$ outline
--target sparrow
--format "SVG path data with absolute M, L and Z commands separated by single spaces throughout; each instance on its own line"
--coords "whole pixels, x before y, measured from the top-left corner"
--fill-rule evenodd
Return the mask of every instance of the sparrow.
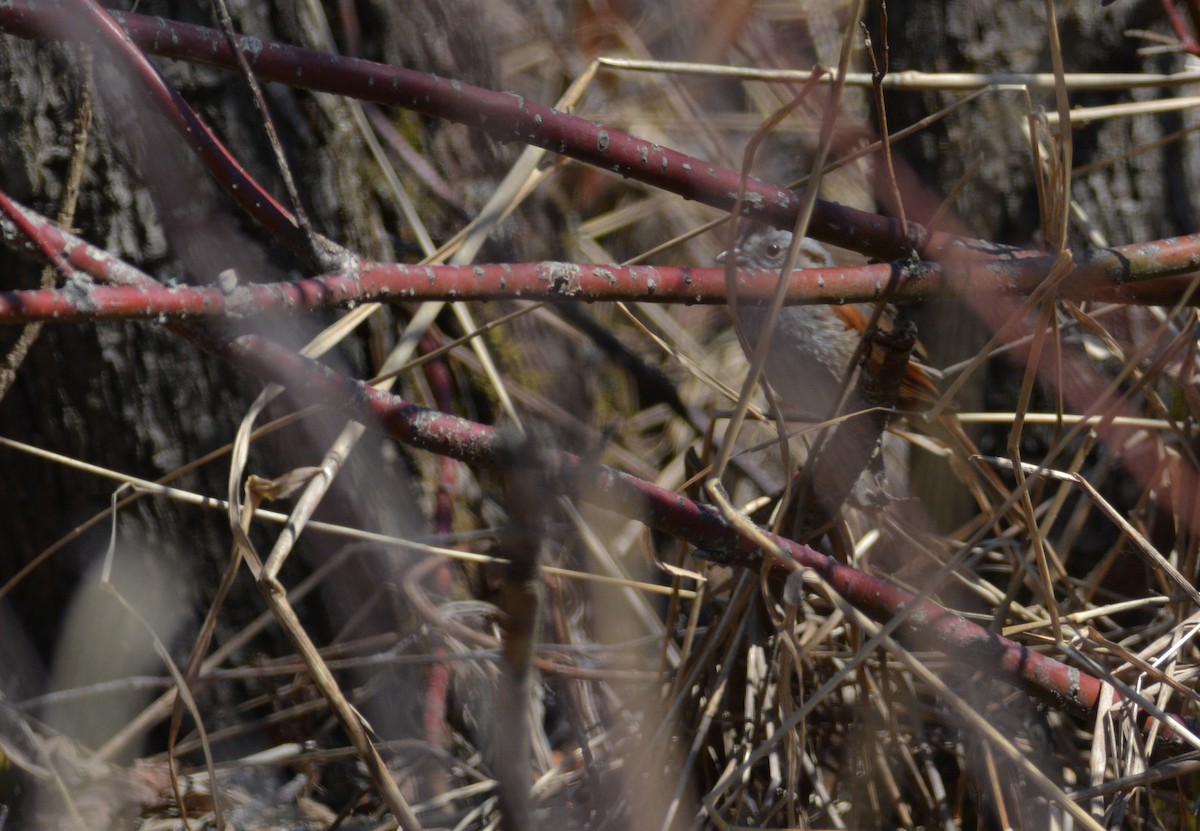
M 834 412 L 843 397 L 843 389 L 854 368 L 852 362 L 874 311 L 870 305 L 844 305 L 798 305 L 782 307 L 763 369 L 765 379 L 777 396 L 777 406 L 786 414 L 799 414 L 817 420 L 870 409 L 852 395 L 839 412 Z M 934 421 L 918 417 L 937 401 L 938 391 L 929 373 L 918 362 L 908 361 L 894 408 L 906 414 L 910 425 L 916 421 L 930 440 L 952 451 L 948 458 L 958 477 L 983 511 L 1006 501 L 1009 490 L 990 467 L 966 467 L 957 461 L 977 457 L 980 453 L 951 410 L 943 410 Z M 876 496 L 882 492 L 886 499 L 904 496 L 908 489 L 908 445 L 887 431 L 863 473 L 857 475 L 858 463 L 842 464 L 836 456 L 832 463 L 833 473 L 858 476 L 853 488 L 858 504 L 880 504 Z M 733 257 L 739 267 L 774 270 L 781 268 L 794 235 L 760 223 L 743 223 L 734 247 L 717 256 L 720 263 Z M 739 301 L 736 313 L 746 354 L 752 356 L 765 329 L 768 307 L 763 303 Z M 828 248 L 807 236 L 801 240 L 796 266 L 800 268 L 826 268 L 838 265 Z M 843 498 L 837 490 L 825 488 L 834 503 Z M 814 476 L 828 479 L 829 467 L 814 472 Z M 858 455 L 851 444 L 851 453 L 842 455 L 841 460 Z M 924 356 L 919 343 L 912 354 Z
M 797 305 L 782 308 L 763 370 L 766 379 L 779 398 L 779 406 L 786 412 L 822 419 L 834 416 L 846 380 L 853 371 L 852 361 L 872 317 L 869 305 Z M 735 246 L 717 256 L 718 263 L 733 257 L 740 268 L 780 270 L 792 239 L 793 233 L 758 223 L 744 223 Z M 926 407 L 936 399 L 936 386 L 919 364 L 910 362 L 902 381 L 896 408 L 913 412 Z M 756 349 L 767 322 L 768 306 L 741 300 L 737 305 L 737 315 L 748 355 Z M 796 268 L 826 268 L 838 265 L 829 250 L 819 242 L 805 236 L 801 242 Z M 862 409 L 852 402 L 846 410 Z

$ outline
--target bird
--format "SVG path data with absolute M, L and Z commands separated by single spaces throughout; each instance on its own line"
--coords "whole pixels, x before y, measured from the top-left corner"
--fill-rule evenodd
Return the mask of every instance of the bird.
M 855 368 L 852 363 L 873 316 L 870 305 L 797 305 L 782 307 L 762 369 L 767 383 L 776 394 L 776 404 L 783 412 L 820 420 L 871 409 L 852 394 L 842 403 L 846 382 Z M 909 467 L 907 443 L 888 432 L 880 434 L 883 424 L 876 421 L 872 451 L 849 431 L 849 443 L 840 443 L 836 454 L 812 474 L 828 482 L 829 475 L 853 477 L 853 501 L 860 505 L 896 504 L 907 496 Z M 943 409 L 933 421 L 920 417 L 938 400 L 938 389 L 926 367 L 915 361 L 907 362 L 893 409 L 905 414 L 908 425 L 917 422 L 928 438 L 950 450 L 949 459 L 970 459 L 980 454 L 953 411 Z M 718 262 L 734 261 L 742 269 L 780 270 L 794 234 L 757 222 L 742 222 L 734 247 L 718 255 Z M 987 511 L 994 500 L 1003 503 L 1009 491 L 991 468 L 971 469 L 950 462 L 978 504 Z M 763 334 L 769 312 L 765 303 L 737 302 L 736 314 L 747 357 L 753 355 Z M 817 240 L 802 238 L 796 263 L 797 268 L 827 268 L 837 266 L 833 253 Z M 821 487 L 828 514 L 847 496 L 844 488 Z M 864 469 L 858 463 L 868 450 L 871 456 Z M 924 350 L 918 343 L 912 353 L 923 358 Z M 895 309 L 885 308 L 884 319 Z M 806 520 L 799 515 L 797 527 Z
M 821 419 L 833 417 L 845 383 L 853 370 L 852 361 L 872 317 L 870 307 L 851 305 L 797 305 L 782 308 L 762 370 L 785 412 Z M 739 268 L 780 270 L 793 237 L 791 232 L 754 222 L 744 222 L 734 247 L 717 256 L 718 263 L 734 259 Z M 936 400 L 937 388 L 923 366 L 910 361 L 901 384 L 896 408 L 909 411 L 921 410 Z M 765 304 L 738 301 L 737 315 L 748 355 L 756 349 L 767 324 L 768 309 Z M 829 249 L 814 239 L 803 237 L 796 264 L 798 268 L 826 268 L 838 265 Z M 848 409 L 863 409 L 852 402 Z

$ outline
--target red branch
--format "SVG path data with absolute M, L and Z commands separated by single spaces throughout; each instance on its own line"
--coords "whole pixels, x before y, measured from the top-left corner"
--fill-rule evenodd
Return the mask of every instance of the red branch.
M 608 127 L 527 101 L 521 96 L 478 88 L 455 80 L 364 60 L 322 53 L 249 36 L 238 36 L 237 42 L 257 77 L 301 88 L 332 93 L 402 108 L 474 127 L 502 142 L 517 141 L 536 146 L 724 210 L 733 209 L 741 180 L 738 173 Z M 816 238 L 882 259 L 891 259 L 919 249 L 929 257 L 959 241 L 946 233 L 925 238 L 925 231 L 911 222 L 907 238 L 897 220 L 820 200 L 812 218 L 809 232 Z M 143 15 L 110 12 L 136 45 L 152 54 L 237 71 L 237 63 L 222 32 L 212 29 Z M 79 38 L 77 28 L 67 25 L 70 14 L 58 6 L 23 0 L 0 4 L 0 31 L 28 38 Z M 779 227 L 793 227 L 801 199 L 794 191 L 750 178 L 746 190 L 747 213 Z M 975 248 L 1000 253 L 987 243 L 971 243 Z
M 572 264 L 554 262 L 460 266 L 417 266 L 365 263 L 350 273 L 336 273 L 286 283 L 241 285 L 227 291 L 209 287 L 165 286 L 124 272 L 129 268 L 0 193 L 0 210 L 12 220 L 29 246 L 69 273 L 72 268 L 114 285 L 96 285 L 82 279 L 71 280 L 64 289 L 1 292 L 0 324 L 149 318 L 194 319 L 272 312 L 300 312 L 372 301 L 485 300 L 517 297 L 548 301 L 631 301 L 672 303 L 723 304 L 728 299 L 723 269 Z M 946 296 L 956 286 L 970 285 L 974 294 L 1025 294 L 1039 287 L 1050 258 L 1030 258 L 909 265 L 904 263 L 802 270 L 792 273 L 788 291 L 789 303 L 831 303 L 872 301 L 884 296 L 897 303 Z M 1179 298 L 1187 279 L 1158 276 L 1188 269 L 1200 252 L 1200 235 L 1166 241 L 1150 254 L 1147 245 L 1093 251 L 1059 287 L 1058 296 L 1073 299 L 1155 302 Z M 739 272 L 739 299 L 769 299 L 779 276 L 774 272 Z M 1125 278 L 1139 257 L 1138 272 L 1152 280 L 1128 283 Z M 1200 303 L 1200 292 L 1191 297 L 1192 305 Z
M 368 265 L 359 276 L 336 274 L 284 283 L 242 285 L 230 291 L 207 287 L 175 286 L 104 286 L 76 277 L 63 289 L 0 292 L 0 325 L 37 321 L 67 323 L 95 320 L 150 319 L 201 319 L 275 312 L 298 313 L 333 307 L 352 307 L 361 303 L 441 300 L 474 301 L 518 298 L 540 301 L 625 301 L 719 305 L 727 302 L 724 269 L 638 266 L 625 267 L 552 262 L 474 266 Z M 941 268 L 931 264 L 901 272 L 897 265 L 812 269 L 792 273 L 786 299 L 787 304 L 877 301 L 889 285 L 887 297 L 895 303 L 945 296 L 946 279 Z M 974 284 L 980 292 L 1024 294 L 1037 286 L 998 269 L 987 270 Z M 739 273 L 739 299 L 767 300 L 779 276 L 773 271 L 743 271 Z M 1120 299 L 1123 293 L 1067 283 L 1057 297 L 1083 300 Z M 1200 305 L 1200 295 L 1192 295 L 1190 305 Z
M 498 93 L 404 69 L 323 54 L 244 37 L 237 42 L 261 78 L 398 106 L 476 127 L 499 140 L 529 143 L 719 208 L 732 208 L 739 183 L 738 174 L 617 131 L 525 101 L 517 95 Z M 786 539 L 776 540 L 785 554 L 822 575 L 849 602 L 877 620 L 888 620 L 903 611 L 908 613 L 901 636 L 916 648 L 932 648 L 1023 686 L 1058 704 L 1087 709 L 1097 704 L 1101 681 L 986 630 L 956 614 Z M 404 443 L 483 467 L 493 464 L 496 441 L 491 427 L 419 407 L 305 359 L 259 336 L 247 336 L 206 346 L 257 375 L 380 428 Z M 563 467 L 577 479 L 583 499 L 742 562 L 752 562 L 760 554 L 710 507 L 609 468 L 585 466 L 568 456 Z M 907 253 L 924 240 L 921 230 L 910 224 L 911 239 L 903 235 L 896 220 L 820 202 L 810 228 L 815 237 L 875 256 L 889 258 Z M 1180 273 L 1199 260 L 1194 237 L 1079 255 L 1082 275 L 1098 275 L 1118 285 L 1128 278 Z M 213 30 L 136 15 L 117 17 L 141 47 L 158 54 L 232 69 L 234 63 L 223 37 Z M 973 276 L 977 265 L 1023 273 L 1026 267 L 1044 272 L 1045 262 L 1022 260 L 1011 250 L 937 233 L 924 250 Z M 27 37 L 73 37 L 69 12 L 54 6 L 12 0 L 0 6 L 0 30 Z M 59 233 L 68 263 L 89 273 L 103 272 L 145 296 L 165 290 L 100 252 Z M 752 179 L 747 188 L 750 213 L 780 227 L 791 227 L 799 202 L 794 192 Z M 680 271 L 674 279 L 692 294 L 708 270 Z M 403 268 L 381 266 L 330 277 L 358 283 L 377 271 Z M 459 273 L 466 287 L 482 279 L 474 268 Z M 174 329 L 202 344 L 207 339 L 194 330 L 178 327 Z M 99 290 L 76 282 L 73 289 L 97 299 Z M 442 273 L 418 269 L 419 277 L 440 281 Z M 527 278 L 554 284 L 531 266 Z M 121 37 L 98 20 L 115 46 Z M 36 243 L 43 246 L 51 230 L 38 230 Z M 892 278 L 892 267 L 884 266 L 879 279 Z M 198 125 L 176 121 L 184 132 Z M 960 259 L 990 261 L 963 265 Z M 499 284 L 499 272 L 486 272 Z M 835 276 L 814 274 L 813 281 Z M 636 272 L 623 271 L 631 283 Z M 269 294 L 275 287 L 255 287 Z M 216 159 L 218 167 L 233 160 Z
M 91 0 L 71 0 L 64 6 L 40 6 L 41 14 L 33 14 L 24 22 L 30 27 L 27 36 L 40 38 L 78 40 L 97 44 L 105 48 L 127 66 L 126 77 L 144 93 L 228 193 L 275 238 L 303 256 L 313 253 L 313 242 L 305 234 L 289 211 L 284 208 L 250 175 L 183 98 L 162 76 L 145 55 L 128 37 L 109 12 Z M 337 267 L 340 258 L 331 256 L 337 247 L 321 239 L 326 267 Z M 20 17 L 20 10 L 11 9 L 16 15 Z M 220 33 L 213 30 L 214 37 L 221 37 Z M 234 60 L 230 68 L 238 69 Z
M 876 620 L 885 621 L 904 611 L 909 614 L 900 632 L 904 641 L 915 648 L 934 649 L 1020 686 L 1056 704 L 1086 710 L 1096 705 L 1102 686 L 1098 679 L 985 629 L 929 600 L 918 600 L 887 582 L 848 567 L 810 548 L 783 538 L 774 538 L 784 554 L 819 573 L 846 600 Z M 217 340 L 197 328 L 175 323 L 172 330 L 263 379 L 281 384 L 293 391 L 383 431 L 409 446 L 444 455 L 479 468 L 490 468 L 495 464 L 496 438 L 492 427 L 417 406 L 296 354 L 261 336 L 245 335 L 229 341 Z M 756 545 L 729 526 L 715 509 L 635 477 L 603 466 L 582 466 L 576 457 L 564 455 L 562 467 L 583 499 L 683 539 L 698 548 L 750 566 L 762 556 Z M 141 272 L 43 222 L 43 226 L 30 231 L 54 241 L 72 265 L 101 274 L 135 292 L 152 292 L 162 288 Z M 7 208 L 28 218 L 32 213 L 9 203 Z
M 378 63 L 317 52 L 246 35 L 236 39 L 258 77 L 301 88 L 329 92 L 394 106 L 472 126 L 500 141 L 521 141 L 721 209 L 733 209 L 740 181 L 738 173 L 608 127 L 529 102 L 520 96 L 483 89 L 454 80 Z M 816 238 L 881 259 L 892 259 L 920 249 L 924 259 L 944 262 L 1000 259 L 1006 269 L 1012 258 L 1031 257 L 1029 266 L 1044 274 L 1047 261 L 1033 252 L 1016 250 L 942 233 L 931 233 L 911 222 L 906 236 L 895 219 L 819 200 L 808 231 Z M 294 249 L 303 247 L 291 218 L 253 183 L 180 98 L 133 47 L 104 25 L 108 45 L 128 60 L 189 143 L 222 184 L 271 231 L 290 240 Z M 111 12 L 111 17 L 127 31 L 133 43 L 152 54 L 237 71 L 236 63 L 223 33 L 208 28 L 135 14 Z M 1075 255 L 1088 268 L 1100 266 L 1109 282 L 1118 284 L 1185 272 L 1200 261 L 1194 242 L 1186 238 Z M 78 38 L 78 26 L 68 25 L 71 15 L 58 6 L 21 0 L 0 4 L 0 31 L 28 38 Z M 747 180 L 746 212 L 779 227 L 792 228 L 800 201 L 798 193 L 755 179 Z M 1155 298 L 1170 299 L 1165 288 Z
M 1186 51 L 1194 55 L 1200 55 L 1200 47 L 1175 8 L 1173 0 L 1161 0 L 1164 10 L 1180 40 L 1180 46 Z M 1194 25 L 1197 21 L 1197 15 L 1193 4 L 1189 2 L 1188 7 Z
M 877 621 L 886 621 L 903 612 L 908 614 L 899 635 L 910 648 L 935 650 L 1022 687 L 1057 706 L 1086 711 L 1096 704 L 1103 685 L 1098 679 L 987 630 L 960 615 L 839 562 L 811 548 L 780 537 L 773 537 L 785 555 L 819 574 L 850 603 Z M 410 446 L 454 458 L 476 467 L 493 467 L 497 442 L 493 428 L 407 402 L 296 354 L 261 336 L 247 335 L 211 347 L 214 351 L 264 380 L 279 384 L 385 433 Z M 561 464 L 569 488 L 582 499 L 675 536 L 724 559 L 752 565 L 762 557 L 756 545 L 727 524 L 713 507 L 695 502 L 680 494 L 604 466 L 586 466 L 576 457 L 564 453 Z
M 775 540 L 784 554 L 819 573 L 849 602 L 876 620 L 885 621 L 904 611 L 909 612 L 900 634 L 914 648 L 934 649 L 1018 685 L 1054 703 L 1085 710 L 1095 706 L 1102 686 L 1100 680 L 989 631 L 927 600 L 918 600 L 887 582 L 850 568 L 812 549 L 781 537 Z M 248 335 L 229 341 L 215 341 L 195 328 L 174 324 L 171 329 L 245 369 L 383 431 L 405 444 L 487 469 L 495 463 L 496 438 L 492 428 L 408 402 L 304 358 L 260 336 Z M 583 467 L 577 458 L 564 455 L 562 468 L 575 480 L 583 499 L 678 537 L 701 549 L 751 566 L 761 555 L 753 543 L 739 534 L 711 507 L 605 466 Z M 58 236 L 71 264 L 85 263 L 136 293 L 161 290 L 149 277 L 111 257 L 48 226 L 36 233 Z

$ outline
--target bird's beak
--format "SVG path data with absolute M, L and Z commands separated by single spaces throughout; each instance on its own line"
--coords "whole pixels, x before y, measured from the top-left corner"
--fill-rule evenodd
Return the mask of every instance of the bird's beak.
M 735 258 L 739 253 L 739 249 L 735 247 L 723 251 L 716 255 L 715 260 L 718 264 L 723 264 L 731 257 Z

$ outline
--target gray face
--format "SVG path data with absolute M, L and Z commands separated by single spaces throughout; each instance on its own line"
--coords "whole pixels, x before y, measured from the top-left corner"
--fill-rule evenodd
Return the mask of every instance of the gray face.
M 827 306 L 819 305 L 785 306 L 779 314 L 764 367 L 765 377 L 780 398 L 779 402 L 786 411 L 821 418 L 828 417 L 841 397 L 841 380 L 850 369 L 850 361 L 859 341 L 859 333 L 848 328 L 845 321 Z M 732 252 L 741 268 L 778 270 L 782 265 L 793 237 L 792 233 L 758 223 L 745 223 L 740 230 L 736 246 L 717 257 L 723 263 Z M 766 325 L 768 312 L 761 302 L 738 303 L 737 314 L 746 347 L 756 349 Z M 815 240 L 803 238 L 795 268 L 832 267 L 836 265 L 829 251 Z
M 791 232 L 759 224 L 746 224 L 739 235 L 735 251 L 740 267 L 777 270 L 781 268 L 793 236 Z M 796 266 L 800 268 L 821 267 L 831 267 L 835 264 L 828 250 L 817 241 L 807 237 L 802 240 Z M 717 259 L 723 262 L 728 252 L 723 252 Z

